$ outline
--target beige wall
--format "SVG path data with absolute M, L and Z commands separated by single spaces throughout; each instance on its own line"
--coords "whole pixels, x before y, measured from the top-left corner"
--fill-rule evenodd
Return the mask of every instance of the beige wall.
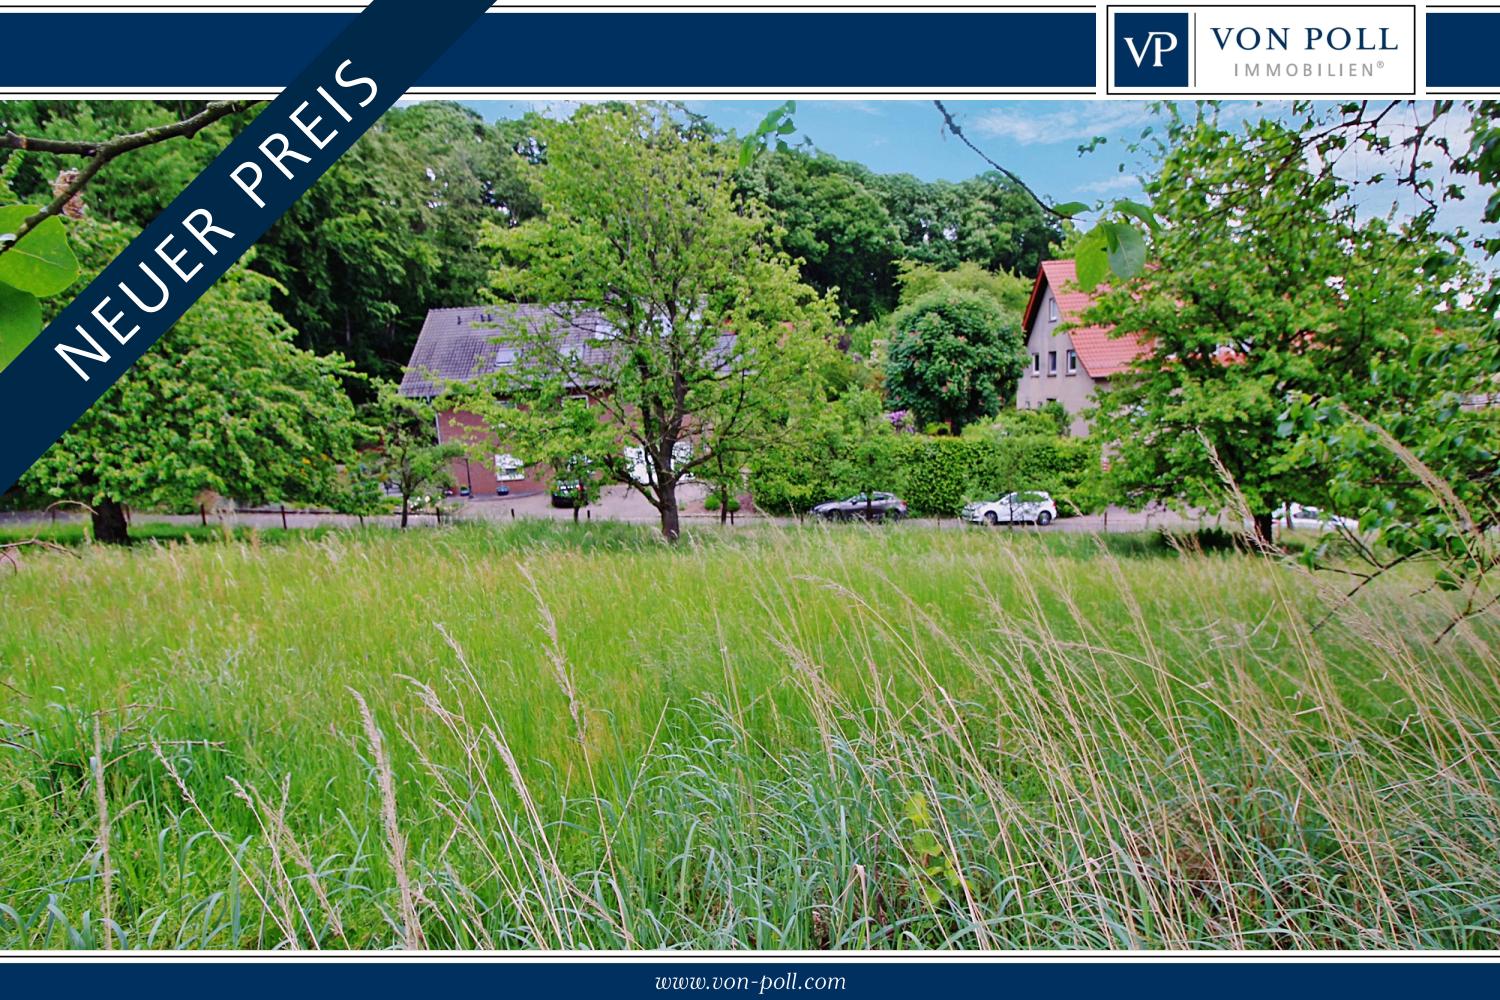
M 1083 370 L 1080 362 L 1072 375 L 1068 373 L 1067 357 L 1072 345 L 1067 333 L 1058 331 L 1061 319 L 1053 291 L 1049 284 L 1027 336 L 1027 369 L 1019 380 L 1016 396 L 1017 408 L 1038 408 L 1049 400 L 1055 399 L 1061 403 L 1069 414 L 1077 414 L 1091 404 L 1096 383 Z M 1069 430 L 1073 436 L 1087 436 L 1089 422 L 1076 416 Z M 1049 374 L 1049 352 L 1056 352 L 1056 374 Z M 1034 366 L 1038 358 L 1040 363 L 1039 370 Z

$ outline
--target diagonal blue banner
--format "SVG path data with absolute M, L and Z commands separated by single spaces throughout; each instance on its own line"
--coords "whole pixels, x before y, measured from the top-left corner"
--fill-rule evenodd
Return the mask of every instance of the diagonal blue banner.
M 0 423 L 8 437 L 0 453 L 0 492 L 8 488 L 354 143 L 487 8 L 491 0 L 446 0 L 439 4 L 399 0 L 374 0 L 310 65 L 0 374 Z

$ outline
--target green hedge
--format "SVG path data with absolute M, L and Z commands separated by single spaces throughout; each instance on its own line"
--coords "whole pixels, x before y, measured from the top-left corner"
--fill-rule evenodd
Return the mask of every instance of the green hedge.
M 995 497 L 1014 490 L 1041 490 L 1052 494 L 1062 515 L 1100 510 L 1107 498 L 1096 442 L 1045 434 L 998 438 L 888 434 L 879 438 L 879 447 L 890 451 L 880 465 L 893 471 L 872 488 L 895 492 L 909 503 L 914 514 L 955 517 L 968 499 Z M 866 487 L 837 455 L 817 455 L 814 448 L 771 449 L 759 457 L 752 471 L 750 486 L 758 508 L 774 513 L 800 513 L 817 503 L 859 492 Z

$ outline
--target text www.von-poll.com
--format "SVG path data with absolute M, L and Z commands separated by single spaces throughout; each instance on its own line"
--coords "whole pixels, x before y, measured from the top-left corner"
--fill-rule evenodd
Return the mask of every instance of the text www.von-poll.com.
M 742 976 L 656 976 L 657 991 L 668 991 L 752 993 L 757 996 L 786 992 L 833 992 L 847 990 L 847 981 L 845 976 L 805 976 L 795 970 L 776 975 Z

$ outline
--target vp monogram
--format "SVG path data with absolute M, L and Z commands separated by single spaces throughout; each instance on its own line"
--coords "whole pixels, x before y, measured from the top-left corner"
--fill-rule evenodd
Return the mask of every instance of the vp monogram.
M 1151 31 L 1145 37 L 1144 44 L 1138 47 L 1134 36 L 1126 36 L 1124 40 L 1136 67 L 1141 67 L 1148 54 L 1153 55 L 1153 68 L 1163 68 L 1163 55 L 1174 50 L 1178 47 L 1178 38 L 1174 33 L 1166 31 Z
M 1130 88 L 1185 88 L 1189 86 L 1191 48 L 1193 43 L 1190 13 L 1158 11 L 1148 13 L 1129 11 L 1114 14 L 1112 21 L 1112 81 L 1114 86 Z

